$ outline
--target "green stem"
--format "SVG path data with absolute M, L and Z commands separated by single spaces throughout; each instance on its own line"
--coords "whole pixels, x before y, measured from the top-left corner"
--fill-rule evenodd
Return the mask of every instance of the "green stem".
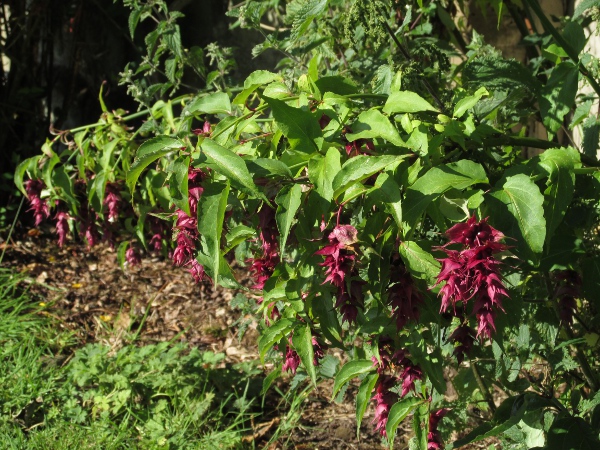
M 493 398 L 486 386 L 478 370 L 477 366 L 474 361 L 471 361 L 471 367 L 478 386 L 492 413 L 495 413 L 496 407 L 494 403 Z
M 110 125 L 104 121 L 100 121 L 95 123 L 82 126 L 67 130 L 71 134 L 105 125 Z M 119 121 L 125 122 L 141 117 L 145 116 L 151 113 L 151 109 L 147 109 L 122 117 Z
M 4 256 L 10 240 L 18 218 L 22 207 L 24 203 L 25 199 L 25 198 L 24 194 L 19 205 L 12 224 L 9 231 L 2 253 L 0 256 L 0 264 L 2 263 Z

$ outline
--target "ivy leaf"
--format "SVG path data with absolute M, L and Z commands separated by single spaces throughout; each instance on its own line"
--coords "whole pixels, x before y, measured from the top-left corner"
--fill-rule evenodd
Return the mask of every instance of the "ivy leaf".
M 360 139 L 382 138 L 396 146 L 403 147 L 407 147 L 407 145 L 401 138 L 397 129 L 386 116 L 376 109 L 372 109 L 362 113 L 358 116 L 357 121 L 352 125 L 353 133 L 346 134 L 346 138 L 351 142 Z
M 575 166 L 580 164 L 580 159 L 579 154 L 575 149 L 569 148 L 561 148 L 559 149 L 550 149 L 541 154 L 539 165 L 548 175 L 547 188 L 544 193 L 548 201 L 544 208 L 547 225 L 546 241 L 549 243 L 555 231 L 564 218 L 567 209 L 572 200 L 575 183 L 575 176 L 573 170 Z
M 312 341 L 312 333 L 309 325 L 295 327 L 292 339 L 292 343 L 298 355 L 314 386 L 316 387 L 316 370 L 314 364 L 314 351 Z
M 414 397 L 406 397 L 394 404 L 389 411 L 386 427 L 386 432 L 390 445 L 394 442 L 394 438 L 398 427 L 402 421 L 420 405 L 424 403 L 424 400 Z
M 224 147 L 218 144 L 209 138 L 205 138 L 202 142 L 201 146 L 202 150 L 207 157 L 209 162 L 213 165 L 215 170 L 223 175 L 243 190 L 255 197 L 258 197 L 268 201 L 261 192 L 258 191 L 251 175 L 244 161 L 241 157 Z
M 292 186 L 283 188 L 277 196 L 275 200 L 276 204 L 278 205 L 276 213 L 276 220 L 280 235 L 280 248 L 281 258 L 283 259 L 285 248 L 289 233 L 291 227 L 295 216 L 301 203 L 302 189 L 302 184 L 293 184 Z
M 406 155 L 399 156 L 395 155 L 373 156 L 360 155 L 349 159 L 345 162 L 333 180 L 332 187 L 334 191 L 333 198 L 336 198 L 351 186 L 364 180 L 394 163 L 399 163 L 406 158 Z
M 375 386 L 379 378 L 379 374 L 374 373 L 366 376 L 363 380 L 359 388 L 356 399 L 356 412 L 357 434 L 358 439 L 360 435 L 360 427 L 365 413 L 372 395 Z
M 332 398 L 333 399 L 339 391 L 347 382 L 361 374 L 373 371 L 375 368 L 373 362 L 370 360 L 355 360 L 349 362 L 343 366 L 336 376 L 334 382 Z
M 562 125 L 564 116 L 569 112 L 574 104 L 578 87 L 579 73 L 578 67 L 571 62 L 566 61 L 559 64 L 554 68 L 546 84 L 541 90 L 539 98 L 540 110 L 543 122 L 549 133 L 553 135 Z
M 198 210 L 198 230 L 204 239 L 203 241 L 205 253 L 211 260 L 210 266 L 213 272 L 213 280 L 215 285 L 217 285 L 220 271 L 219 267 L 221 260 L 221 238 L 222 234 L 224 217 L 230 188 L 228 180 L 225 185 L 215 184 L 210 185 L 205 188 L 200 199 L 200 204 Z
M 438 111 L 429 102 L 416 93 L 408 91 L 399 91 L 397 92 L 393 92 L 388 98 L 382 110 L 387 114 L 398 113 L 414 113 L 424 111 Z
M 165 136 L 161 136 L 147 140 L 138 149 L 135 159 L 126 175 L 126 183 L 132 193 L 135 185 L 143 170 L 149 165 L 160 158 L 178 149 L 185 147 L 185 144 L 179 140 Z
M 546 221 L 543 208 L 544 198 L 536 184 L 526 174 L 518 174 L 507 178 L 503 184 L 486 197 L 488 201 L 486 210 L 490 217 L 493 225 L 500 230 L 508 237 L 517 240 L 516 254 L 536 265 L 544 245 L 546 233 Z
M 265 99 L 272 111 L 273 116 L 278 127 L 281 131 L 288 139 L 292 149 L 296 149 L 308 153 L 312 153 L 319 150 L 314 140 L 322 137 L 322 132 L 317 120 L 311 112 L 289 106 L 285 102 L 264 96 Z

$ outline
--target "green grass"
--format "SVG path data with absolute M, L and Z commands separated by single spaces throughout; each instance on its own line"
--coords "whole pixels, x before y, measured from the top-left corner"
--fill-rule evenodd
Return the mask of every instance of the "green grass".
M 117 351 L 96 342 L 79 348 L 73 334 L 61 329 L 60 324 L 22 289 L 23 277 L 5 270 L 0 272 L 0 449 L 211 449 L 244 448 L 241 438 L 249 432 L 250 417 L 257 415 L 254 398 L 258 396 L 262 383 L 255 363 L 228 366 L 224 364 L 224 355 L 190 349 L 186 344 L 169 342 L 139 347 L 129 343 Z

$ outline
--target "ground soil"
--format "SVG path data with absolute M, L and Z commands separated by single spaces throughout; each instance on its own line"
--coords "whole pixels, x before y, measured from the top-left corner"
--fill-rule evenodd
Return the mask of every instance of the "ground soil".
M 89 250 L 83 243 L 68 242 L 62 249 L 56 245 L 55 238 L 50 232 L 35 229 L 28 232 L 19 232 L 7 243 L 0 242 L 1 250 L 5 248 L 6 252 L 2 266 L 11 267 L 28 274 L 32 290 L 48 307 L 48 313 L 54 316 L 62 326 L 73 331 L 83 343 L 100 341 L 117 349 L 135 337 L 135 342 L 142 344 L 175 339 L 185 341 L 199 349 L 226 353 L 226 364 L 257 360 L 257 331 L 251 323 L 241 340 L 238 340 L 236 324 L 242 312 L 231 308 L 230 301 L 237 292 L 214 287 L 208 283 L 196 284 L 186 270 L 172 266 L 170 261 L 157 257 L 145 257 L 139 266 L 122 270 L 117 262 L 116 251 L 103 243 Z M 356 387 L 349 388 L 342 403 L 330 402 L 331 386 L 324 385 L 312 392 L 305 401 L 296 428 L 269 445 L 267 449 L 324 450 L 356 450 L 383 449 L 380 436 L 374 430 L 372 404 L 368 410 L 362 423 L 360 439 L 356 438 L 356 428 L 354 398 Z M 260 448 L 269 440 L 288 412 L 282 404 L 273 399 L 266 405 L 272 405 L 272 412 L 265 408 L 263 417 L 257 417 L 253 423 L 254 432 L 245 439 Z M 398 430 L 395 448 L 404 449 L 411 436 L 409 424 L 402 424 Z M 248 285 L 248 275 L 244 268 L 238 267 L 236 271 L 239 282 Z M 278 386 L 280 390 L 287 388 L 285 378 Z M 264 369 L 265 375 L 270 370 L 268 365 Z

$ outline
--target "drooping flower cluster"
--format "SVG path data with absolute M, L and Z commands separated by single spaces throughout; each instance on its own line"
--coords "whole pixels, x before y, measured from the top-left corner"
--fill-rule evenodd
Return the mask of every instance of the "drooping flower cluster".
M 132 267 L 136 266 L 140 264 L 141 264 L 141 257 L 139 253 L 136 248 L 132 245 L 131 244 L 127 250 L 126 249 L 125 256 L 125 260 L 128 265 Z
M 289 346 L 287 344 L 284 354 L 284 360 L 282 368 L 282 371 L 288 371 L 295 374 L 301 362 L 299 354 L 292 347 L 292 339 L 291 335 L 288 339 Z M 312 336 L 313 356 L 313 364 L 315 367 L 319 365 L 321 360 L 324 356 L 324 349 L 323 345 L 319 342 L 315 336 Z
M 279 234 L 275 218 L 275 210 L 267 205 L 263 205 L 258 215 L 259 217 L 260 238 L 262 249 L 262 256 L 248 260 L 251 264 L 250 271 L 254 278 L 254 283 L 253 289 L 262 290 L 266 282 L 272 274 L 279 260 L 278 240 Z
M 450 250 L 445 246 L 440 248 L 446 253 L 447 258 L 441 259 L 442 266 L 436 285 L 445 282 L 439 294 L 442 298 L 441 312 L 445 312 L 451 308 L 456 310 L 456 306 L 460 301 L 464 306 L 469 300 L 474 299 L 473 313 L 476 317 L 478 324 L 477 337 L 490 338 L 495 330 L 495 319 L 497 310 L 503 310 L 501 298 L 509 296 L 503 284 L 499 272 L 501 263 L 493 256 L 508 247 L 500 242 L 504 235 L 489 225 L 486 219 L 479 221 L 473 216 L 464 223 L 458 224 L 447 230 L 446 234 L 450 241 L 447 245 L 456 244 L 462 245 L 463 250 Z
M 469 326 L 467 322 L 464 322 L 456 328 L 448 338 L 449 341 L 454 344 L 454 349 L 453 353 L 459 364 L 463 362 L 466 356 L 470 355 L 473 346 L 476 338 L 475 331 Z
M 39 179 L 31 179 L 24 182 L 24 186 L 30 205 L 29 211 L 33 211 L 36 227 L 40 225 L 42 221 L 50 216 L 49 207 L 47 201 L 41 199 L 42 190 L 46 187 L 43 181 Z
M 344 321 L 355 322 L 358 314 L 358 307 L 362 307 L 363 301 L 362 285 L 365 284 L 358 277 L 358 273 L 354 266 L 356 255 L 353 245 L 358 241 L 356 228 L 350 225 L 337 225 L 328 236 L 329 244 L 314 254 L 325 256 L 325 262 L 318 264 L 326 268 L 326 277 L 324 283 L 329 283 L 337 288 L 336 299 L 336 307 L 340 308 Z
M 348 156 L 356 156 L 370 152 L 374 152 L 375 148 L 372 140 L 368 139 L 364 139 L 360 138 L 351 142 L 346 138 L 346 133 L 352 133 L 352 131 L 349 127 L 345 127 L 342 133 L 342 141 L 344 144 L 346 152 Z M 362 149 L 366 146 L 367 152 Z
M 388 302 L 392 309 L 392 316 L 395 320 L 398 331 L 402 330 L 409 321 L 418 321 L 419 317 L 419 308 L 423 302 L 422 296 L 415 285 L 411 275 L 407 270 L 398 254 L 396 254 L 392 262 L 392 268 L 390 278 L 390 284 L 388 288 Z
M 581 297 L 582 278 L 576 271 L 570 270 L 561 270 L 552 273 L 554 281 L 554 297 L 558 302 L 558 310 L 561 322 L 568 325 L 572 325 L 573 321 L 573 317 L 577 306 L 576 299 Z
M 120 210 L 120 205 L 122 201 L 121 195 L 119 189 L 118 184 L 114 183 L 106 183 L 106 189 L 103 204 L 107 208 L 108 214 L 107 218 L 108 222 L 113 223 L 118 221 L 119 214 Z
M 376 424 L 376 429 L 382 436 L 386 436 L 386 426 L 390 409 L 393 404 L 398 400 L 399 396 L 391 390 L 399 384 L 401 384 L 401 392 L 400 397 L 404 397 L 411 391 L 415 392 L 415 381 L 423 379 L 423 374 L 420 368 L 416 365 L 406 356 L 407 351 L 403 349 L 394 350 L 393 341 L 388 337 L 381 337 L 379 341 L 379 360 L 375 357 L 372 358 L 374 364 L 377 368 L 379 378 L 375 388 L 376 395 L 372 398 L 376 401 L 376 411 L 373 423 Z
M 56 228 L 56 232 L 58 236 L 58 245 L 62 248 L 65 243 L 69 231 L 69 227 L 68 220 L 72 218 L 65 212 L 60 210 L 55 214 Z
M 439 422 L 449 411 L 447 408 L 443 408 L 431 413 L 429 419 L 429 426 L 427 438 L 428 443 L 427 446 L 427 450 L 443 450 L 443 445 L 441 433 L 437 429 Z
M 208 278 L 204 271 L 204 267 L 194 258 L 198 237 L 197 220 L 197 213 L 198 203 L 202 193 L 203 189 L 200 184 L 206 175 L 204 172 L 199 169 L 190 168 L 188 174 L 188 199 L 191 216 L 179 208 L 174 212 L 177 217 L 173 231 L 177 233 L 176 240 L 176 247 L 172 255 L 172 260 L 175 265 L 184 267 L 189 266 L 189 271 L 196 282 L 200 282 L 203 278 Z

